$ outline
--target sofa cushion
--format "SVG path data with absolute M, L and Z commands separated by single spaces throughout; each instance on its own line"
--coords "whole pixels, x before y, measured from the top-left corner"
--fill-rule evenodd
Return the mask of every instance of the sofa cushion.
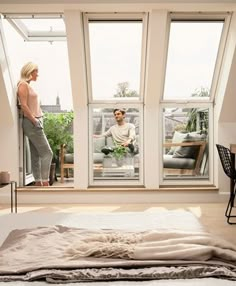
M 64 156 L 64 163 L 69 163 L 73 164 L 74 162 L 74 154 L 72 153 L 66 153 Z
M 106 145 L 106 146 L 113 147 L 114 145 L 114 144 L 113 140 L 111 136 L 107 137 L 105 141 Z
M 199 152 L 199 150 L 200 146 L 180 146 L 176 148 L 173 155 L 173 158 L 189 158 L 196 159 Z M 189 142 L 204 141 L 206 138 L 205 134 L 200 134 L 196 132 L 192 132 L 185 135 L 185 137 L 182 142 Z
M 195 160 L 191 158 L 173 158 L 173 156 L 171 155 L 164 155 L 163 160 L 163 164 L 164 168 L 177 169 L 194 169 L 195 165 Z
M 187 133 L 183 133 L 181 132 L 175 131 L 172 139 L 172 143 L 181 143 L 184 139 L 186 137 Z M 175 146 L 173 146 L 173 148 L 172 146 L 167 154 L 169 155 L 173 155 L 177 147 Z
M 97 152 L 93 153 L 93 163 L 97 164 L 102 163 L 103 163 L 104 154 L 102 153 L 95 153 Z
M 96 153 L 100 153 L 103 146 L 104 147 L 106 145 L 105 142 L 105 137 L 102 137 L 98 138 L 94 138 L 93 144 L 94 150 L 92 150 Z

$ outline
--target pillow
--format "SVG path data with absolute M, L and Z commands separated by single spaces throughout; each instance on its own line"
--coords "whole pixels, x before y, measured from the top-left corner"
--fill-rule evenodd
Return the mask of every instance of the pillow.
M 105 140 L 106 145 L 112 147 L 114 146 L 114 143 L 112 137 L 110 136 L 111 137 L 106 137 Z
M 205 141 L 206 139 L 206 134 L 203 134 L 202 132 L 202 134 L 198 131 L 194 132 L 190 132 L 189 135 L 190 137 L 191 135 L 191 141 Z
M 72 153 L 68 153 L 64 155 L 64 162 L 66 163 L 70 163 L 70 164 L 74 163 L 74 154 Z
M 189 158 L 196 159 L 199 152 L 199 150 L 200 146 L 180 146 L 176 148 L 173 155 L 173 158 Z M 202 135 L 196 132 L 191 132 L 193 133 L 188 133 L 182 142 L 190 142 L 203 141 L 206 139 L 206 135 L 204 134 L 202 134 Z
M 175 132 L 172 139 L 172 143 L 179 143 L 183 142 L 184 138 L 186 137 L 187 133 L 184 133 L 176 131 Z M 176 146 L 172 146 L 167 154 L 169 155 L 173 155 L 177 147 Z
M 103 146 L 104 148 L 105 144 L 105 137 L 100 137 L 92 139 L 94 140 L 93 143 L 93 150 L 94 148 L 93 152 L 98 153 L 100 153 Z

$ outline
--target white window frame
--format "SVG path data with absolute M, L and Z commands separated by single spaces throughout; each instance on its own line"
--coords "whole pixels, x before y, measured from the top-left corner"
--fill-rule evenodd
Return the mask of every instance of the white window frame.
M 161 169 L 160 184 L 161 186 L 165 186 L 169 185 L 173 186 L 180 185 L 213 185 L 214 180 L 213 167 L 213 158 L 214 150 L 213 137 L 214 133 L 213 126 L 214 128 L 213 119 L 213 105 L 210 103 L 205 103 L 201 102 L 195 103 L 188 103 L 162 103 L 160 106 L 160 134 L 162 134 L 161 139 L 161 146 L 159 155 L 160 157 L 160 171 Z M 175 179 L 173 178 L 169 179 L 164 177 L 163 158 L 163 149 L 164 151 L 163 145 L 165 136 L 164 132 L 165 128 L 164 129 L 163 110 L 165 108 L 174 108 L 172 107 L 187 108 L 209 108 L 209 115 L 208 138 L 208 142 L 209 153 L 208 157 L 209 163 L 209 179 L 204 178 L 202 179 L 200 178 L 194 179 L 194 177 L 188 178 L 183 178 L 179 177 Z
M 88 134 L 89 138 L 89 186 L 99 186 L 97 187 L 106 186 L 144 186 L 144 170 L 143 147 L 144 136 L 143 127 L 144 125 L 143 120 L 144 98 L 144 92 L 146 55 L 147 35 L 147 29 L 148 13 L 106 13 L 108 14 L 84 13 L 83 17 L 85 44 L 85 52 L 87 76 L 88 105 L 89 111 L 88 116 L 89 126 L 89 130 Z M 130 21 L 134 20 L 142 21 L 142 36 L 140 82 L 140 91 L 139 98 L 135 99 L 118 100 L 117 98 L 106 100 L 99 100 L 93 99 L 92 94 L 91 65 L 90 58 L 89 35 L 89 20 L 98 21 Z M 93 108 L 137 108 L 139 111 L 140 120 L 139 133 L 139 170 L 139 180 L 105 180 L 94 180 L 93 175 L 93 133 L 92 135 L 93 121 L 92 114 Z
M 25 19 L 60 19 L 64 20 L 64 15 L 59 13 L 55 13 L 47 14 L 49 13 L 44 14 L 38 13 L 3 13 L 4 17 L 22 37 L 25 41 L 47 41 L 51 42 L 56 41 L 65 41 L 67 40 L 66 35 L 66 31 L 39 31 L 41 30 L 35 31 L 29 30 L 25 24 L 20 20 Z
M 133 13 L 129 14 L 123 13 L 99 14 L 91 14 L 87 13 L 83 14 L 84 24 L 85 49 L 86 63 L 87 73 L 88 97 L 89 103 L 104 103 L 104 100 L 93 99 L 92 94 L 92 90 L 91 67 L 90 56 L 89 33 L 89 20 L 96 21 L 103 21 L 101 20 L 108 21 L 126 21 L 124 20 L 130 21 L 134 20 L 142 21 L 142 44 L 141 59 L 140 80 L 140 94 L 139 98 L 130 100 L 126 99 L 124 103 L 121 99 L 119 102 L 116 98 L 112 99 L 106 100 L 106 103 L 122 103 L 126 104 L 133 103 L 143 103 L 144 93 L 145 72 L 146 52 L 147 28 L 147 23 L 148 15 L 145 13 Z
M 89 163 L 89 186 L 100 186 L 98 187 L 105 186 L 143 186 L 144 184 L 143 169 L 144 171 L 143 149 L 144 134 L 143 131 L 143 109 L 142 105 L 133 103 L 134 104 L 125 104 L 125 108 L 137 108 L 139 111 L 139 120 L 140 125 L 139 128 L 139 178 L 138 180 L 134 179 L 128 180 L 129 179 L 124 180 L 120 179 L 121 180 L 107 180 L 106 178 L 99 180 L 94 180 L 93 173 L 93 133 L 92 135 L 93 127 L 93 109 L 96 108 L 124 108 L 124 104 L 116 104 L 114 107 L 114 104 L 91 104 L 89 107 Z
M 209 179 L 184 179 L 186 178 L 170 179 L 164 178 L 163 159 L 163 147 L 160 148 L 160 186 L 169 186 L 192 185 L 196 186 L 197 185 L 201 186 L 206 185 L 213 185 L 215 180 L 214 177 L 214 170 L 213 166 L 214 158 L 214 105 L 215 97 L 217 90 L 218 81 L 220 76 L 220 70 L 222 63 L 231 16 L 231 13 L 170 13 L 168 18 L 169 24 L 169 32 L 170 34 L 171 20 L 187 20 L 191 21 L 212 20 L 223 20 L 224 23 L 219 46 L 215 67 L 213 74 L 212 82 L 210 90 L 210 98 L 201 98 L 170 100 L 164 100 L 164 90 L 165 82 L 163 81 L 162 95 L 162 99 L 160 101 L 160 121 L 161 123 L 159 133 L 160 131 L 161 137 L 160 135 L 161 145 L 159 146 L 163 146 L 164 140 L 164 131 L 163 112 L 163 108 L 169 108 L 178 106 L 181 108 L 209 108 L 208 146 L 209 150 L 209 154 L 208 158 L 209 162 Z M 167 41 L 166 54 L 165 69 L 164 73 L 166 73 L 168 43 Z
M 217 87 L 217 83 L 219 78 L 221 65 L 222 65 L 222 60 L 224 52 L 230 22 L 231 18 L 231 13 L 175 13 L 170 13 L 168 19 L 169 24 L 169 28 L 168 35 L 170 32 L 171 24 L 172 20 L 185 21 L 191 21 L 216 20 L 220 20 L 224 21 L 224 23 L 219 46 L 218 53 L 216 59 L 215 70 L 214 68 L 210 92 L 210 98 L 198 98 L 180 99 L 177 101 L 174 99 L 164 99 L 164 93 L 165 79 L 163 82 L 161 103 L 165 103 L 167 102 L 172 103 L 179 102 L 183 102 L 184 104 L 188 102 L 214 102 Z M 166 51 L 166 55 L 164 77 L 166 73 L 167 58 L 168 54 L 168 42 L 167 44 Z

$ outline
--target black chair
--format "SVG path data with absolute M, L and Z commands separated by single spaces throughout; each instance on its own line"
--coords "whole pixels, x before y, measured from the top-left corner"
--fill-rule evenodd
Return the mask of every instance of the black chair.
M 226 218 L 227 216 L 227 222 L 230 224 L 236 224 L 236 222 L 234 222 L 230 221 L 231 218 L 236 217 L 236 215 L 231 215 L 232 209 L 234 207 L 234 203 L 236 191 L 235 184 L 236 186 L 236 172 L 234 164 L 233 156 L 234 156 L 229 149 L 221 145 L 217 144 L 216 145 L 220 159 L 223 169 L 225 173 L 231 180 L 231 184 L 230 196 L 228 204 L 225 213 Z

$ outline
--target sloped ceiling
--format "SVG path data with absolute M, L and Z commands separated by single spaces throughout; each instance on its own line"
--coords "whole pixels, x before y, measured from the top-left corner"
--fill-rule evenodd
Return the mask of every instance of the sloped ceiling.
M 235 50 L 231 66 L 230 72 L 229 76 L 225 93 L 222 106 L 221 111 L 219 118 L 219 122 L 236 122 L 236 52 Z

